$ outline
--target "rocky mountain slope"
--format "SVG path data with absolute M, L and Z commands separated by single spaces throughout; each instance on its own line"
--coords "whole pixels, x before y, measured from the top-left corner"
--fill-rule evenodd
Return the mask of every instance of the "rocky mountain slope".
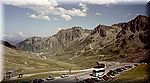
M 106 47 L 113 50 L 110 50 L 111 52 L 115 52 L 121 56 L 123 58 L 125 58 L 125 60 L 130 61 L 139 62 L 145 58 L 147 58 L 148 50 L 149 45 L 148 47 L 148 45 L 150 41 L 150 37 L 148 36 L 150 36 L 149 32 L 150 30 L 149 25 L 150 27 L 149 22 L 150 24 L 149 20 L 149 17 L 138 15 L 140 16 L 138 16 L 134 19 L 128 22 L 129 23 L 117 24 L 113 26 L 120 26 L 122 29 L 118 34 L 116 37 L 116 40 L 114 44 L 113 45 Z
M 50 37 L 45 38 L 37 37 L 32 37 L 25 40 L 17 44 L 17 48 L 27 51 L 32 52 L 42 52 L 46 55 L 62 55 L 66 54 L 71 56 L 71 58 L 74 57 L 83 57 L 81 56 L 88 57 L 93 56 L 104 55 L 108 56 L 109 55 L 118 57 L 116 59 L 119 57 L 119 60 L 130 61 L 139 62 L 144 59 L 145 55 L 147 55 L 147 50 L 148 50 L 150 46 L 149 41 L 150 43 L 150 38 L 149 31 L 150 33 L 149 24 L 149 17 L 148 17 L 140 15 L 134 19 L 128 22 L 124 23 L 115 24 L 111 26 L 99 25 L 93 30 L 82 29 L 81 27 L 75 27 L 68 29 L 59 31 L 58 33 Z M 138 59 L 135 58 L 139 57 L 138 58 Z
M 56 53 L 61 52 L 63 52 L 63 48 L 67 46 L 69 43 L 79 39 L 81 39 L 87 36 L 91 31 L 92 30 L 83 29 L 80 27 L 72 27 L 72 28 L 64 30 L 61 30 L 56 34 L 50 37 L 43 38 L 41 37 L 33 37 L 29 38 L 24 41 L 21 42 L 17 44 L 17 48 L 22 49 L 26 51 L 33 52 L 42 52 L 48 50 L 49 50 L 53 53 L 58 52 Z

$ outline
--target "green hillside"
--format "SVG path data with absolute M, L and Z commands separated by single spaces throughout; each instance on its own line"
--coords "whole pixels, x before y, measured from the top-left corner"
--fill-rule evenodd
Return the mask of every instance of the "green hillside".
M 24 51 L 12 49 L 13 48 L 4 47 L 4 53 L 3 51 L 4 59 L 4 70 L 6 71 L 13 70 L 17 70 L 18 72 L 27 73 L 43 72 L 47 71 L 56 70 L 61 70 L 78 69 L 80 68 L 76 66 L 76 65 L 63 62 L 48 58 L 42 58 L 39 56 L 31 55 L 33 54 Z
M 125 72 L 118 76 L 118 78 L 113 81 L 107 83 L 150 83 L 149 77 L 149 73 L 148 69 L 149 67 L 149 63 L 148 65 L 142 64 L 144 65 L 137 66 L 137 67 L 130 70 L 126 72 Z

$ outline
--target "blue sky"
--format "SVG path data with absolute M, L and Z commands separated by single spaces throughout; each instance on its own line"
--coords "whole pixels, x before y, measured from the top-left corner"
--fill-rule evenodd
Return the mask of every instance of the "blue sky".
M 39 36 L 46 37 L 57 33 L 59 30 L 69 28 L 75 26 L 81 26 L 82 28 L 89 29 L 94 29 L 98 24 L 111 25 L 115 23 L 126 22 L 133 19 L 134 18 L 138 15 L 141 14 L 141 15 L 145 15 L 145 5 L 144 3 L 140 4 L 139 3 L 137 4 L 106 4 L 108 3 L 102 4 L 98 4 L 82 3 L 81 5 L 81 2 L 71 3 L 61 3 L 60 1 L 59 6 L 57 3 L 54 7 L 59 10 L 59 12 L 57 11 L 48 12 L 48 14 L 46 10 L 38 10 L 42 7 L 39 7 L 39 9 L 34 9 L 34 4 L 27 6 L 23 4 L 23 6 L 17 3 L 17 5 L 12 4 L 8 4 L 4 5 L 4 21 L 5 25 L 4 32 L 5 35 L 14 35 L 19 34 L 23 36 L 29 37 L 34 36 Z M 79 10 L 78 13 L 74 14 L 75 9 Z M 71 12 L 64 14 L 64 12 L 62 11 L 71 11 Z M 36 8 L 38 8 L 39 5 L 36 4 Z M 66 9 L 64 10 L 60 10 L 61 8 Z M 47 8 L 45 6 L 41 8 Z M 64 15 L 64 16 L 62 15 L 63 13 Z M 80 7 L 79 5 L 80 3 Z

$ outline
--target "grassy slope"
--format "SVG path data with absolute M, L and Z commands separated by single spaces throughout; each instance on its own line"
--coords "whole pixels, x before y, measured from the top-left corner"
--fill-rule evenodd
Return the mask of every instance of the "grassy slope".
M 60 70 L 79 69 L 79 67 L 77 67 L 77 66 L 73 64 L 69 64 L 69 63 L 59 61 L 47 58 L 48 59 L 41 59 L 41 58 L 34 55 L 32 55 L 26 52 L 18 50 L 15 50 L 10 48 L 4 47 L 4 67 L 5 65 L 4 69 L 7 70 L 17 69 L 19 71 L 23 71 L 23 73 L 28 73 L 43 72 L 53 70 Z
M 149 75 L 148 68 L 149 65 L 141 65 L 139 66 L 138 66 L 135 68 L 121 74 L 117 79 L 112 82 L 108 82 L 111 83 L 150 83 L 149 79 L 148 81 L 148 75 L 149 77 L 148 73 Z
M 49 58 L 55 59 L 60 61 L 64 61 L 68 63 L 75 64 L 80 67 L 84 69 L 86 68 L 90 68 L 98 64 L 95 63 L 98 61 L 116 61 L 114 60 L 118 57 L 116 56 L 112 56 L 108 55 L 102 56 L 104 55 L 96 55 L 92 54 L 87 56 L 86 54 L 84 55 L 72 55 L 72 56 L 68 54 L 64 54 L 66 55 L 54 56 L 53 56 Z

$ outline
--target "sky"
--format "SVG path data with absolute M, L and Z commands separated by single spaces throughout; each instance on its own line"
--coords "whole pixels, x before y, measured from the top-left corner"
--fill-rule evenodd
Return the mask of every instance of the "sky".
M 146 10 L 145 5 L 147 1 L 142 0 L 79 0 L 56 0 L 8 0 L 4 0 L 3 5 L 4 3 L 4 12 L 3 10 L 4 16 L 4 36 L 11 36 L 19 35 L 25 37 L 30 37 L 34 36 L 47 37 L 56 34 L 59 30 L 64 29 L 70 28 L 74 26 L 79 26 L 85 29 L 94 29 L 98 24 L 109 25 L 116 23 L 126 22 L 131 20 L 137 16 L 138 15 L 146 15 L 145 12 Z

